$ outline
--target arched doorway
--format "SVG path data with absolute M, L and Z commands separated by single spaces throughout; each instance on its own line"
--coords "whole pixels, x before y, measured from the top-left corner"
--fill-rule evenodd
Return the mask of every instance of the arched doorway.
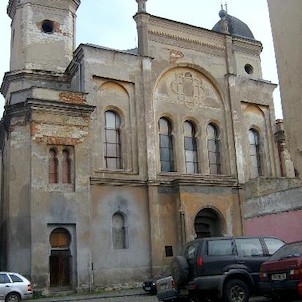
M 49 238 L 51 247 L 51 254 L 49 259 L 50 275 L 50 287 L 66 287 L 71 285 L 71 268 L 72 258 L 70 250 L 71 236 L 69 232 L 64 228 L 55 228 L 51 233 Z
M 194 225 L 194 227 L 197 238 L 209 237 L 218 236 L 222 236 L 222 227 L 221 220 L 217 213 L 217 212 L 210 208 L 205 208 L 198 212 L 198 213 L 195 218 Z

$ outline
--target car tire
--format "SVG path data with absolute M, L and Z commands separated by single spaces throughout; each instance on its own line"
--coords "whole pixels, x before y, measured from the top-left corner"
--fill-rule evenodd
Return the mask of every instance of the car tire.
M 174 283 L 176 286 L 180 286 L 186 284 L 188 281 L 189 272 L 189 268 L 188 263 L 185 257 L 181 256 L 177 256 L 173 258 L 171 264 L 171 274 L 173 278 Z
M 237 279 L 232 279 L 225 284 L 223 291 L 223 301 L 228 302 L 248 302 L 249 298 L 249 290 L 248 286 L 244 281 Z
M 10 293 L 6 296 L 5 301 L 6 302 L 20 302 L 21 300 L 21 298 L 19 294 L 17 293 Z

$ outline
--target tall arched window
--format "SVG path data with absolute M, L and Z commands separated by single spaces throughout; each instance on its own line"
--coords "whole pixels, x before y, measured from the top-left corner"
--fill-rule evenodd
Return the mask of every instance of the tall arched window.
M 65 149 L 62 152 L 62 183 L 71 183 L 71 162 L 69 150 Z
M 127 229 L 125 223 L 125 216 L 120 213 L 115 213 L 112 217 L 112 234 L 113 248 L 116 249 L 123 249 L 127 248 L 127 237 L 126 239 Z
M 51 148 L 49 151 L 49 183 L 58 183 L 58 164 L 57 151 L 55 148 Z
M 249 132 L 250 157 L 251 163 L 251 178 L 254 178 L 259 176 L 262 175 L 261 162 L 260 145 L 259 132 L 254 129 L 250 129 Z
M 105 111 L 105 140 L 104 144 L 105 146 L 105 156 L 106 168 L 111 169 L 122 169 L 121 160 L 121 150 L 120 131 L 120 127 L 121 123 L 119 115 L 113 111 Z
M 174 170 L 173 140 L 171 123 L 165 118 L 160 118 L 159 123 L 159 141 L 160 153 L 161 171 L 166 172 L 173 172 Z
M 220 147 L 219 135 L 218 130 L 216 126 L 212 124 L 209 124 L 207 128 L 207 142 L 208 152 L 209 164 L 210 174 L 221 174 Z
M 198 173 L 198 168 L 197 149 L 197 143 L 195 135 L 196 134 L 195 127 L 193 123 L 188 121 L 185 121 L 183 125 L 184 138 L 184 142 L 185 160 L 186 173 Z

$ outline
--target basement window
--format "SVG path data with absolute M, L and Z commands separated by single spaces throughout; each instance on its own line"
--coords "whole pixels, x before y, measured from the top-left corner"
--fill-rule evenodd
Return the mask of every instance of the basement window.
M 50 20 L 44 20 L 42 23 L 42 31 L 45 33 L 52 34 L 54 31 L 54 22 Z

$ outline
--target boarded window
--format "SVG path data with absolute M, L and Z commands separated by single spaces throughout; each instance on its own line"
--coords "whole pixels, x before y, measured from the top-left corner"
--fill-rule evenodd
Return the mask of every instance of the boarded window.
M 62 153 L 63 158 L 62 159 L 62 182 L 65 183 L 71 183 L 71 162 L 69 150 L 65 149 L 64 149 Z
M 49 183 L 58 183 L 58 164 L 57 151 L 55 148 L 51 148 L 49 151 Z
M 113 248 L 116 249 L 126 249 L 127 247 L 127 240 L 126 236 L 127 234 L 127 229 L 125 223 L 125 218 L 123 214 L 119 213 L 115 213 L 112 217 L 112 234 Z

